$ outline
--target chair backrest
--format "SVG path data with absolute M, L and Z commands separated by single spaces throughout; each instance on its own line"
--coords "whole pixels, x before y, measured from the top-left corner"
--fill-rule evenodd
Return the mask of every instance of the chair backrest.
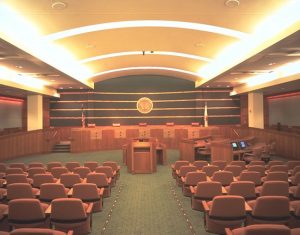
M 221 221 L 228 220 L 241 220 L 245 219 L 246 212 L 245 211 L 245 202 L 244 198 L 240 196 L 228 195 L 220 195 L 222 196 L 217 196 L 213 198 L 210 211 L 209 213 L 209 217 L 214 218 L 217 220 L 223 220 Z
M 27 165 L 26 167 L 25 163 L 13 163 L 9 164 L 9 167 L 12 168 L 21 168 L 25 173 L 27 170 Z
M 40 167 L 45 168 L 45 165 L 41 162 L 31 162 L 29 163 L 28 164 L 28 168 Z
M 292 169 L 291 174 L 294 175 L 298 172 L 300 172 L 300 166 L 296 166 Z
M 298 172 L 293 176 L 291 178 L 291 182 L 293 185 L 297 185 L 300 184 L 300 172 Z
M 90 168 L 81 166 L 82 167 L 78 167 L 74 168 L 73 172 L 77 174 L 79 174 L 82 179 L 85 178 L 86 178 L 86 177 L 90 172 L 91 174 L 91 172 Z
M 75 222 L 73 223 L 78 223 L 78 220 L 86 219 L 87 218 L 87 214 L 86 213 L 81 199 L 75 198 L 56 198 L 58 199 L 54 199 L 51 203 L 51 213 L 50 217 L 51 221 L 61 223 L 70 223 Z
M 62 162 L 48 162 L 47 165 L 47 171 L 51 172 L 51 169 L 54 167 L 62 167 L 63 166 Z
M 239 177 L 239 181 L 249 181 L 253 182 L 256 186 L 261 185 L 262 181 L 261 183 L 261 174 L 259 172 L 253 171 L 245 171 L 241 172 L 241 173 Z
M 284 225 L 276 224 L 253 224 L 255 225 L 250 225 L 245 227 L 244 229 L 245 229 L 244 235 L 291 235 L 291 233 L 290 228 Z
M 296 166 L 300 166 L 300 161 L 298 160 L 292 160 L 287 162 L 287 167 L 288 165 L 289 170 L 293 170 Z
M 193 166 L 187 165 L 189 166 L 181 166 L 179 169 L 179 177 L 185 177 L 188 172 L 194 172 L 198 169 L 194 166 Z
M 234 177 L 236 177 L 240 175 L 240 173 L 245 169 L 241 166 L 237 165 L 227 165 L 224 169 L 225 171 L 229 171 L 232 172 Z
M 19 229 L 15 229 L 8 234 L 13 235 L 66 235 L 66 233 L 59 231 L 51 229 L 45 228 L 17 228 Z
M 216 173 L 215 171 L 211 179 L 214 181 L 220 182 L 223 186 L 231 185 L 229 184 L 234 181 L 234 177 L 232 172 L 228 171 L 217 171 Z
M 265 166 L 265 162 L 260 160 L 255 160 L 251 161 L 248 165 L 248 167 L 254 165 L 258 165 Z
M 50 202 L 54 199 L 59 198 L 67 198 L 67 195 L 66 190 L 63 184 L 53 183 L 45 183 L 40 186 L 40 197 L 39 197 L 41 201 Z
M 260 173 L 261 177 L 265 176 L 265 167 L 261 165 L 250 165 L 252 166 L 248 166 L 248 171 L 255 171 Z
M 286 181 L 287 183 L 288 179 L 288 174 L 287 172 L 277 171 L 271 171 L 273 172 L 269 172 L 266 177 L 265 181 Z
M 8 165 L 4 163 L 0 163 L 0 172 L 5 173 L 7 168 L 9 168 L 6 166 Z
M 196 186 L 198 182 L 207 181 L 207 177 L 205 172 L 188 172 L 185 177 L 186 178 L 185 180 L 185 184 L 188 185 L 192 186 Z
M 181 161 L 176 161 L 174 164 L 174 170 L 179 170 L 181 166 L 189 165 L 189 162 L 187 161 L 179 160 Z
M 32 177 L 36 174 L 46 174 L 46 172 L 45 168 L 41 167 L 31 167 L 30 169 L 29 167 L 27 171 L 29 179 L 30 178 L 34 178 Z
M 118 171 L 119 170 L 119 166 L 118 166 L 117 162 L 111 161 L 106 161 L 101 165 L 105 166 L 109 166 L 112 167 L 113 171 Z
M 280 181 L 267 181 L 263 184 L 262 188 L 262 192 L 261 190 L 260 196 L 282 196 L 289 197 L 289 184 L 288 182 Z
M 54 178 L 58 178 L 56 179 L 60 178 L 61 175 L 65 173 L 68 173 L 69 172 L 67 168 L 65 167 L 52 167 L 50 171 Z
M 194 196 L 202 199 L 203 200 L 210 200 L 214 197 L 220 195 L 222 195 L 222 185 L 220 182 L 212 181 L 205 181 L 201 182 L 198 182 L 197 184 L 196 191 Z
M 24 174 L 26 173 L 22 170 L 24 169 L 18 168 L 10 168 L 10 167 L 6 169 L 6 175 L 13 174 Z
M 41 185 L 45 183 L 54 183 L 55 181 L 53 176 L 51 175 L 53 174 L 35 174 L 32 179 L 33 179 L 32 185 L 36 188 L 40 188 Z
M 265 220 L 267 219 L 271 221 L 274 219 L 288 219 L 289 217 L 289 200 L 287 197 L 281 196 L 261 196 L 256 199 L 256 202 L 254 208 L 252 208 L 252 215 L 257 219 L 261 219 Z
M 7 185 L 7 200 L 11 200 L 21 198 L 35 198 L 35 196 L 33 194 L 31 185 L 27 183 L 14 183 Z
M 300 184 L 296 185 L 298 186 L 293 186 L 289 188 L 294 188 L 294 190 L 292 190 L 292 197 L 297 200 L 300 200 Z
M 246 164 L 245 161 L 241 161 L 235 160 L 237 161 L 232 161 L 231 160 L 230 165 L 236 165 L 241 166 L 244 170 L 246 168 Z
M 72 197 L 74 198 L 78 198 L 86 202 L 91 201 L 99 200 L 100 198 L 96 184 L 90 183 L 78 183 L 80 184 L 75 184 L 73 187 L 73 193 Z
M 90 168 L 91 172 L 95 170 L 98 165 L 99 165 L 98 162 L 94 161 L 86 161 L 88 162 L 84 162 L 84 166 Z
M 22 174 L 8 174 L 10 175 L 6 175 L 6 181 L 7 185 L 14 183 L 28 183 L 28 181 L 26 175 Z
M 60 176 L 60 183 L 64 185 L 65 187 L 69 188 L 73 187 L 74 184 L 81 183 L 81 179 L 79 174 L 69 173 L 65 173 Z
M 41 222 L 46 218 L 42 207 L 38 199 L 29 199 L 25 198 L 27 199 L 16 199 L 9 201 L 8 206 L 8 221 L 15 224 L 21 224 L 23 225 L 27 223 L 33 224 L 31 223 Z
M 229 187 L 228 194 L 229 195 L 236 195 L 241 196 L 245 198 L 245 200 L 251 200 L 256 198 L 255 185 L 253 182 L 249 181 L 235 181 L 237 182 L 232 182 Z
M 108 186 L 108 179 L 105 173 L 90 173 L 87 175 L 86 182 L 89 183 L 93 183 L 97 185 L 97 187 L 104 187 Z
M 211 164 L 212 165 L 219 166 L 220 170 L 224 170 L 225 166 L 226 168 L 227 162 L 226 161 L 220 160 L 214 160 L 216 161 L 212 161 Z
M 197 169 L 198 170 L 202 170 L 203 167 L 208 165 L 208 162 L 203 160 L 196 160 L 198 161 L 194 161 L 193 164 Z
M 80 163 L 78 162 L 67 162 L 66 161 L 65 166 L 68 170 L 68 171 L 73 172 L 74 168 L 79 167 L 80 167 Z
M 202 171 L 206 173 L 207 175 L 207 176 L 211 177 L 213 174 L 215 172 L 220 170 L 219 166 L 211 165 L 207 165 L 209 166 L 204 166 L 202 169 Z
M 271 165 L 269 172 L 280 171 L 284 172 L 288 172 L 288 167 L 285 165 L 273 165 L 272 167 Z
M 112 167 L 108 166 L 98 166 L 95 170 L 96 173 L 105 173 L 108 178 L 112 178 L 114 175 Z
M 279 160 L 271 160 L 271 162 L 270 160 L 266 166 L 267 169 L 269 169 L 273 166 L 278 165 L 284 165 L 284 162 Z

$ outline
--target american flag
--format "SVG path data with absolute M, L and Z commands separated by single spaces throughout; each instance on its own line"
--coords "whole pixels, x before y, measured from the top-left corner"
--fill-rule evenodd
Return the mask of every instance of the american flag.
M 85 119 L 87 119 L 85 117 L 83 105 L 82 106 L 82 113 L 81 117 L 82 125 L 83 129 L 86 125 L 85 121 L 86 123 Z
M 208 127 L 208 117 L 207 106 L 207 102 L 205 102 L 204 113 L 204 126 L 207 127 Z

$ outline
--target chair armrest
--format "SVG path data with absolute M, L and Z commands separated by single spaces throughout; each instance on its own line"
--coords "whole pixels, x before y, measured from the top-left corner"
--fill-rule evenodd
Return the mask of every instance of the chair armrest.
M 179 170 L 176 170 L 176 175 L 179 175 Z
M 209 207 L 207 203 L 208 202 L 201 200 L 203 201 L 201 201 L 205 212 L 208 213 L 209 211 Z
M 73 235 L 74 234 L 73 230 L 71 230 L 67 232 L 67 235 Z
M 211 182 L 211 180 L 212 182 L 211 177 L 207 176 L 206 178 L 208 182 Z
M 232 231 L 228 228 L 225 228 L 225 231 L 226 235 L 233 235 Z
M 93 213 L 92 212 L 93 207 L 93 203 L 89 203 L 88 206 L 87 210 L 86 208 L 86 213 L 89 214 Z
M 68 191 L 67 195 L 68 197 L 72 197 L 73 193 L 73 188 L 72 188 Z
M 61 184 L 61 180 L 59 179 L 57 179 L 56 183 Z
M 233 177 L 233 182 L 235 182 L 239 180 L 235 177 Z
M 245 202 L 245 209 L 246 213 L 251 213 L 252 212 L 252 208 L 249 206 L 247 202 Z
M 222 194 L 227 194 L 228 193 L 226 189 L 224 189 L 226 188 L 222 186 Z
M 192 186 L 190 186 L 190 190 L 192 194 L 195 194 L 195 188 Z
M 47 209 L 46 209 L 45 213 L 46 215 L 50 215 L 51 213 L 51 203 Z
M 181 177 L 181 180 L 184 184 L 185 182 L 185 177 Z
M 108 178 L 108 183 L 110 184 L 112 180 L 112 178 Z
M 84 178 L 82 182 L 83 183 L 87 183 L 87 178 Z
M 40 196 L 40 190 L 36 192 L 35 195 L 38 199 Z
M 100 191 L 99 196 L 103 196 L 104 190 L 104 188 L 100 188 Z
M 116 174 L 116 171 L 113 171 L 113 176 L 117 175 Z

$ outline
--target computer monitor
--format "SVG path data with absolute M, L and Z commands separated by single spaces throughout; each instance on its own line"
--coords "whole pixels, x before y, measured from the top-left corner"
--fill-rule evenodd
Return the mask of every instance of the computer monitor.
M 243 149 L 247 148 L 247 143 L 244 141 L 240 141 L 239 144 L 240 148 Z
M 238 150 L 239 148 L 238 143 L 236 142 L 231 142 L 231 143 L 233 150 Z

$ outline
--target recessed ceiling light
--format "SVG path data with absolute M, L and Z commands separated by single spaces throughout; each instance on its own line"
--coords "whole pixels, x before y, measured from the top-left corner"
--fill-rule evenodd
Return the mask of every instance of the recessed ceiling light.
M 61 1 L 55 1 L 51 4 L 51 8 L 55 10 L 62 10 L 66 8 L 67 6 L 67 4 L 65 2 Z
M 272 63 L 274 62 L 267 64 L 270 66 L 277 64 L 276 63 Z
M 83 89 L 83 87 L 80 87 L 80 89 Z
M 195 43 L 194 46 L 197 47 L 204 47 L 204 44 L 202 43 Z
M 18 65 L 14 67 L 21 69 L 24 67 L 22 66 L 20 66 Z
M 59 89 L 65 89 L 63 87 L 59 87 Z
M 206 88 L 207 86 L 207 88 L 211 86 L 207 85 Z
M 240 1 L 238 0 L 226 0 L 225 3 L 226 6 L 231 8 L 238 7 L 240 3 Z
M 230 85 L 225 86 L 228 87 L 230 87 Z
M 54 82 L 57 80 L 52 79 L 49 81 Z
M 74 87 L 71 86 L 68 88 L 72 89 Z

